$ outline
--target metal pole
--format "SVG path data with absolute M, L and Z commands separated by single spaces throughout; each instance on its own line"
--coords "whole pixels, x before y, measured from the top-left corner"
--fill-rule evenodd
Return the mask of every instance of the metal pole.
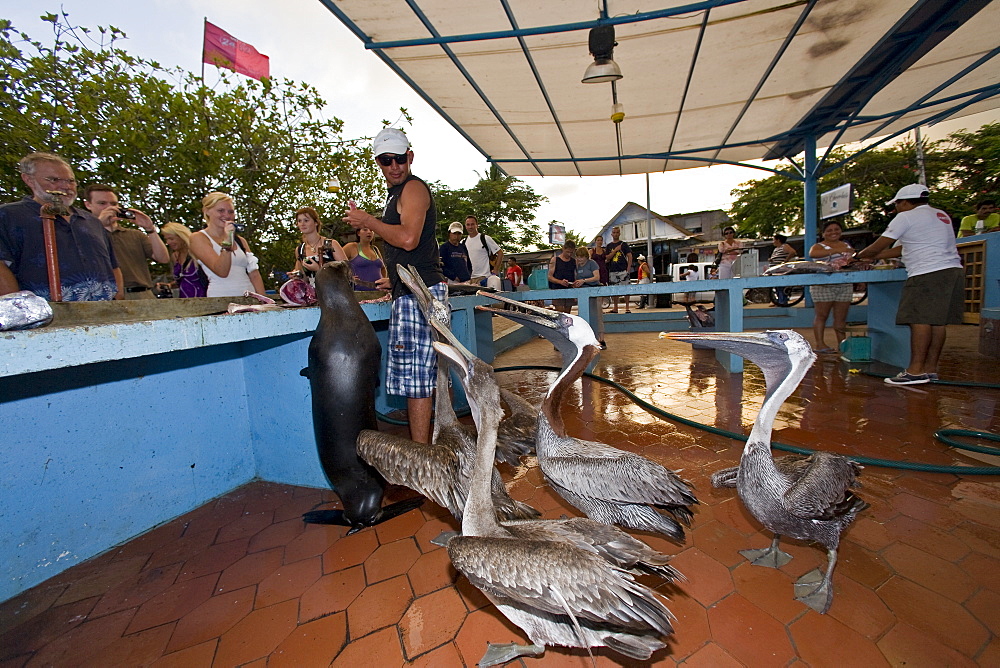
M 650 203 L 650 184 L 649 173 L 645 173 L 646 187 L 646 199 L 647 221 L 647 249 L 646 256 L 651 269 L 651 283 L 652 281 L 652 269 L 654 265 L 652 246 L 652 235 L 653 237 Z
M 919 170 L 918 183 L 926 186 L 927 182 L 925 166 L 925 160 L 920 130 L 919 126 L 914 129 L 916 149 L 916 156 Z
M 816 142 L 814 135 L 809 135 L 805 137 L 804 179 L 804 201 L 803 206 L 804 238 L 806 253 L 817 238 L 817 175 Z

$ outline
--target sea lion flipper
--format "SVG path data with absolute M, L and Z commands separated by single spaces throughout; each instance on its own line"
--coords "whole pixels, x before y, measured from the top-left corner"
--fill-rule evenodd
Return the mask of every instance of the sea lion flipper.
M 343 510 L 328 510 L 310 511 L 303 514 L 302 517 L 304 523 L 318 524 L 348 526 L 353 526 L 350 522 L 345 519 Z
M 421 506 L 426 499 L 422 496 L 419 496 L 397 502 L 381 508 L 375 523 L 380 523 L 392 518 L 406 513 Z

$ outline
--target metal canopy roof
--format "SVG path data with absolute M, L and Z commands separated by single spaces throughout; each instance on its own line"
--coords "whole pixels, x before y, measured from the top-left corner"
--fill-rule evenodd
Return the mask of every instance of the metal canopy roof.
M 707 163 L 790 157 L 800 153 L 810 136 L 821 146 L 900 134 L 916 126 L 1000 107 L 1000 69 L 994 60 L 1000 52 L 1000 3 L 989 0 L 674 0 L 606 0 L 320 0 L 492 162 L 512 176 L 591 175 L 652 172 L 701 166 Z M 614 85 L 627 117 L 619 126 L 612 122 L 612 84 L 583 84 L 579 81 L 592 58 L 588 53 L 588 29 L 602 23 L 616 26 L 615 58 L 625 77 Z

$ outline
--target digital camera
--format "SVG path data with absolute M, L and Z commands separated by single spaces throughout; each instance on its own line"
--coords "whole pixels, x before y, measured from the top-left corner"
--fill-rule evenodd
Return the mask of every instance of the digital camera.
M 124 204 L 119 203 L 117 206 L 118 209 L 117 218 L 129 220 L 135 220 L 135 214 L 127 209 Z

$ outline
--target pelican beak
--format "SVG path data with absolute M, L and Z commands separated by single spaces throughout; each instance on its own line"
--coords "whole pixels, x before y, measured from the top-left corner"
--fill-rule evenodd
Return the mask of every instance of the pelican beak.
M 421 311 L 426 315 L 429 311 L 433 297 L 423 282 L 418 276 L 416 269 L 411 266 L 398 265 L 397 270 L 398 276 L 412 293 L 417 300 Z
M 558 330 L 561 326 L 560 319 L 561 313 L 523 302 L 510 299 L 497 294 L 478 291 L 477 295 L 505 303 L 514 306 L 517 310 L 505 310 L 485 305 L 476 305 L 476 310 L 488 312 L 503 316 L 515 321 L 529 326 L 533 325 Z M 536 326 L 531 328 L 537 331 Z
M 474 357 L 468 350 L 463 347 L 457 347 L 444 342 L 435 341 L 432 345 L 438 354 L 445 357 L 463 376 L 468 376 L 468 368 Z
M 436 320 L 431 320 L 430 323 L 446 343 L 441 344 L 454 349 L 462 356 L 469 360 L 477 357 L 464 346 L 449 328 Z M 434 342 L 436 350 L 438 342 Z
M 733 353 L 757 363 L 761 354 L 765 354 L 764 350 L 779 352 L 783 354 L 787 353 L 787 342 L 792 332 L 778 330 L 759 332 L 671 332 L 666 334 L 665 338 L 692 343 Z
M 664 338 L 710 346 L 715 342 L 750 343 L 767 344 L 770 340 L 766 332 L 670 332 L 661 334 L 659 338 Z

